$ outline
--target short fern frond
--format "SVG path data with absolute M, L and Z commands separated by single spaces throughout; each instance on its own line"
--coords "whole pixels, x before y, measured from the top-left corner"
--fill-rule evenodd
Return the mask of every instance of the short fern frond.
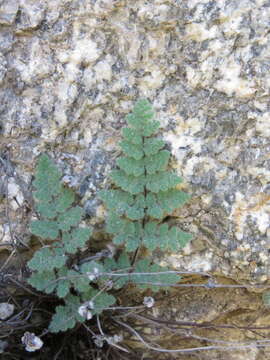
M 64 187 L 61 183 L 61 174 L 51 159 L 46 155 L 42 155 L 38 161 L 34 184 L 36 191 L 33 193 L 37 203 L 36 207 L 41 219 L 32 221 L 31 226 L 31 232 L 45 241 L 54 240 L 36 252 L 32 258 L 28 263 L 28 267 L 33 271 L 31 276 L 28 280 L 29 284 L 38 290 L 43 291 L 48 294 L 55 292 L 59 298 L 64 298 L 67 305 L 58 307 L 50 326 L 52 332 L 63 331 L 74 326 L 79 319 L 77 314 L 72 316 L 71 313 L 74 312 L 74 298 L 72 298 L 70 293 L 71 289 L 82 289 L 84 284 L 84 291 L 88 290 L 90 286 L 90 280 L 84 275 L 68 268 L 67 264 L 70 254 L 74 254 L 79 250 L 84 248 L 91 234 L 91 229 L 87 228 L 79 227 L 83 212 L 82 208 L 78 206 L 72 206 L 74 202 L 75 198 L 74 192 Z M 66 315 L 66 321 L 59 320 Z M 71 299 L 73 299 L 73 307 L 71 307 L 72 302 Z
M 162 219 L 184 204 L 189 198 L 188 194 L 175 188 L 183 180 L 173 172 L 167 171 L 170 155 L 169 151 L 163 149 L 165 144 L 163 140 L 155 136 L 159 128 L 159 122 L 153 120 L 154 114 L 150 103 L 146 100 L 139 100 L 135 105 L 132 113 L 127 116 L 128 127 L 124 128 L 122 132 L 124 139 L 120 144 L 124 155 L 117 160 L 118 169 L 112 170 L 111 177 L 118 189 L 102 191 L 100 196 L 107 206 L 109 211 L 107 231 L 114 235 L 114 244 L 125 244 L 127 251 L 134 251 L 140 244 L 153 251 L 158 247 L 164 250 L 178 251 L 191 239 L 190 235 L 175 227 L 169 228 L 166 224 L 162 224 Z

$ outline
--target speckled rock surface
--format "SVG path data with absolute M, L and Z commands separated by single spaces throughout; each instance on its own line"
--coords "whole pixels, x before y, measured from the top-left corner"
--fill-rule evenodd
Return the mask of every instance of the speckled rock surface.
M 194 240 L 182 252 L 161 258 L 162 262 L 173 264 L 176 268 L 195 271 L 207 271 L 239 281 L 262 283 L 267 282 L 269 271 L 270 231 L 269 226 L 270 204 L 270 140 L 270 109 L 269 100 L 270 78 L 270 35 L 269 31 L 270 5 L 269 0 L 191 0 L 187 1 L 167 0 L 52 0 L 0 0 L 0 228 L 1 242 L 7 246 L 12 242 L 27 242 L 29 235 L 27 228 L 32 209 L 31 186 L 33 170 L 37 156 L 44 150 L 54 157 L 65 174 L 64 181 L 76 190 L 93 224 L 102 224 L 104 212 L 96 195 L 98 190 L 107 185 L 107 175 L 119 153 L 118 143 L 121 128 L 125 123 L 124 118 L 138 97 L 147 97 L 153 104 L 162 128 L 160 134 L 167 142 L 174 156 L 171 164 L 186 181 L 186 189 L 193 197 L 191 202 L 173 215 L 179 226 L 194 233 Z

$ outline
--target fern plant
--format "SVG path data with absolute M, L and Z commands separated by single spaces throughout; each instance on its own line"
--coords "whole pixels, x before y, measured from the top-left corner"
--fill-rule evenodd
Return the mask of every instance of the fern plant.
M 58 297 L 63 299 L 65 304 L 57 307 L 49 328 L 51 332 L 63 331 L 73 327 L 77 321 L 81 322 L 86 319 L 78 312 L 78 308 L 85 302 L 95 298 L 95 304 L 91 310 L 92 315 L 98 314 L 102 312 L 103 308 L 111 305 L 115 302 L 115 298 L 105 292 L 101 292 L 97 295 L 98 291 L 90 285 L 90 278 L 94 284 L 97 276 L 91 277 L 91 274 L 103 270 L 102 266 L 93 261 L 85 263 L 80 266 L 71 267 L 70 260 L 71 256 L 81 249 L 84 248 L 91 234 L 91 229 L 79 226 L 83 213 L 82 207 L 72 205 L 75 199 L 74 192 L 64 187 L 60 182 L 61 175 L 57 168 L 50 158 L 46 155 L 42 155 L 38 162 L 34 185 L 36 189 L 34 196 L 37 203 L 36 208 L 40 216 L 39 220 L 32 221 L 31 226 L 31 232 L 45 241 L 52 240 L 54 241 L 44 246 L 35 253 L 33 257 L 28 263 L 28 267 L 32 270 L 32 274 L 28 281 L 35 288 L 48 294 L 55 292 Z
M 123 129 L 122 134 L 124 139 L 119 143 L 124 155 L 117 159 L 118 169 L 112 171 L 111 178 L 117 189 L 101 191 L 101 197 L 109 210 L 107 225 L 107 231 L 114 235 L 113 240 L 116 245 L 125 245 L 127 251 L 132 252 L 142 246 L 152 251 L 158 248 L 165 250 L 178 251 L 191 239 L 191 235 L 181 230 L 175 226 L 171 227 L 162 222 L 164 218 L 186 202 L 190 195 L 175 187 L 182 182 L 181 178 L 174 173 L 167 170 L 170 157 L 170 152 L 164 149 L 165 144 L 163 140 L 156 137 L 160 124 L 153 119 L 154 115 L 151 105 L 147 100 L 143 99 L 136 103 L 132 113 L 127 116 L 128 127 Z
M 185 245 L 192 236 L 174 226 L 170 228 L 162 219 L 188 199 L 188 195 L 175 187 L 182 181 L 175 173 L 166 171 L 170 156 L 169 151 L 163 149 L 165 143 L 156 136 L 160 124 L 153 119 L 153 111 L 147 100 L 141 100 L 136 103 L 132 114 L 127 117 L 129 127 L 123 129 L 123 140 L 120 144 L 125 155 L 117 160 L 118 168 L 112 172 L 112 177 L 117 189 L 102 191 L 100 195 L 109 210 L 107 226 L 108 232 L 114 235 L 113 240 L 116 245 L 124 244 L 126 248 L 117 258 L 110 257 L 74 263 L 74 254 L 83 249 L 91 235 L 91 229 L 79 226 L 83 215 L 82 207 L 74 206 L 75 197 L 73 191 L 64 187 L 61 183 L 61 174 L 51 159 L 46 155 L 42 155 L 39 159 L 34 181 L 36 206 L 39 219 L 31 222 L 31 232 L 43 240 L 43 245 L 28 263 L 32 273 L 28 281 L 33 287 L 48 294 L 54 293 L 63 301 L 63 305 L 58 305 L 49 327 L 50 332 L 64 331 L 75 326 L 77 322 L 89 320 L 95 315 L 99 315 L 105 310 L 109 310 L 116 301 L 113 293 L 131 281 L 140 289 L 149 288 L 156 292 L 162 286 L 177 282 L 179 277 L 165 268 L 153 263 L 150 258 L 132 256 L 142 246 L 149 250 L 162 249 L 176 251 Z

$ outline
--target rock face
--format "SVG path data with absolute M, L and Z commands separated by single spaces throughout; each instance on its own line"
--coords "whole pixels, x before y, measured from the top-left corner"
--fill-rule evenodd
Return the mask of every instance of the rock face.
M 187 206 L 175 213 L 179 226 L 194 233 L 194 240 L 181 253 L 163 257 L 162 262 L 190 271 L 206 271 L 238 281 L 264 283 L 268 278 L 270 242 L 269 218 L 270 212 L 270 176 L 269 161 L 270 113 L 269 100 L 270 78 L 270 35 L 269 30 L 270 4 L 269 0 L 191 0 L 187 1 L 167 0 L 47 0 L 0 0 L 0 183 L 0 232 L 2 245 L 24 242 L 29 238 L 28 225 L 32 201 L 30 185 L 36 158 L 39 153 L 46 151 L 55 158 L 65 174 L 64 181 L 79 193 L 88 215 L 101 222 L 100 203 L 96 197 L 97 190 L 105 186 L 107 174 L 119 152 L 117 145 L 125 117 L 138 97 L 147 97 L 153 104 L 162 126 L 162 135 L 175 156 L 172 165 L 185 180 L 193 199 Z M 258 359 L 253 353 L 249 359 Z

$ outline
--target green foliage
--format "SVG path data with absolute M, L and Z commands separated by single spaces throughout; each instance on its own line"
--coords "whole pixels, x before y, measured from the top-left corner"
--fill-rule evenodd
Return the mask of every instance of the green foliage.
M 147 100 L 139 100 L 135 105 L 132 113 L 127 116 L 128 127 L 123 129 L 122 134 L 124 139 L 120 144 L 124 155 L 117 160 L 118 169 L 112 170 L 111 177 L 118 189 L 103 191 L 99 195 L 108 208 L 109 212 L 107 227 L 108 232 L 114 235 L 113 241 L 117 245 L 124 244 L 128 252 L 135 251 L 141 244 L 150 250 L 158 248 L 165 250 L 178 251 L 191 239 L 191 235 L 175 227 L 170 228 L 167 224 L 163 224 L 162 220 L 187 201 L 190 195 L 175 188 L 182 182 L 181 178 L 174 173 L 166 170 L 170 156 L 169 151 L 163 149 L 165 144 L 163 140 L 155 137 L 159 127 L 159 122 L 153 120 L 154 113 L 150 104 Z
M 42 238 L 47 239 L 55 240 L 58 236 L 59 232 L 58 229 L 57 224 L 55 221 L 37 220 L 38 221 L 33 221 L 31 224 L 31 233 Z
M 113 235 L 113 240 L 116 245 L 125 245 L 127 252 L 132 252 L 142 246 L 152 251 L 158 248 L 162 250 L 170 250 L 176 252 L 186 245 L 192 236 L 175 226 L 169 227 L 167 223 L 163 223 L 163 219 L 177 208 L 183 205 L 189 198 L 188 194 L 175 188 L 183 180 L 174 173 L 167 170 L 170 155 L 169 151 L 163 149 L 165 142 L 155 136 L 159 127 L 159 123 L 153 119 L 154 114 L 151 106 L 147 100 L 141 100 L 136 103 L 132 113 L 127 116 L 128 127 L 122 129 L 123 141 L 119 143 L 124 155 L 117 160 L 118 169 L 112 170 L 111 177 L 117 188 L 100 192 L 100 196 L 106 205 L 109 211 L 107 222 L 107 231 Z M 149 288 L 156 292 L 163 285 L 176 283 L 180 277 L 171 273 L 160 273 L 169 270 L 152 263 L 150 259 L 141 259 L 132 266 L 127 255 L 121 255 L 118 260 L 108 259 L 104 264 L 107 271 L 116 271 L 126 268 L 128 273 L 123 276 L 119 272 L 119 276 L 114 283 L 114 287 L 122 286 L 129 281 L 136 283 L 139 288 L 144 289 Z
M 104 267 L 106 271 L 110 273 L 111 272 L 115 271 L 115 274 L 121 274 L 115 280 L 114 278 L 113 287 L 113 288 L 118 289 L 122 288 L 124 285 L 130 281 L 130 276 L 128 275 L 122 276 L 121 273 L 127 273 L 130 271 L 131 267 L 130 261 L 128 255 L 124 253 L 120 255 L 120 256 L 117 260 L 110 258 L 106 259 L 104 263 Z
M 36 252 L 33 257 L 28 263 L 28 267 L 32 270 L 35 270 L 39 272 L 45 271 L 49 269 L 60 268 L 66 263 L 67 256 L 64 253 L 64 252 L 63 248 L 59 247 L 54 248 L 44 247 L 37 251 Z
M 71 270 L 67 265 L 70 254 L 74 254 L 79 250 L 84 248 L 91 234 L 91 229 L 79 227 L 80 222 L 84 211 L 78 206 L 71 206 L 74 202 L 75 198 L 73 191 L 64 187 L 61 183 L 61 174 L 51 159 L 46 155 L 42 155 L 39 159 L 35 176 L 34 185 L 36 189 L 34 196 L 37 202 L 36 207 L 40 217 L 39 220 L 32 221 L 31 226 L 31 232 L 44 240 L 54 240 L 54 242 L 39 249 L 28 263 L 28 267 L 33 271 L 28 281 L 33 287 L 48 294 L 55 292 L 58 297 L 65 299 L 66 306 L 59 306 L 50 326 L 52 332 L 63 331 L 74 326 L 76 322 L 80 320 L 80 316 L 76 308 L 76 314 L 70 315 L 74 312 L 75 304 L 79 306 L 81 299 L 70 294 L 71 289 L 82 291 L 88 291 L 90 285 L 90 280 L 79 271 Z M 64 315 L 68 321 L 59 321 Z
M 101 313 L 115 303 L 115 297 L 103 290 L 97 290 L 99 279 L 103 276 L 103 282 L 109 280 L 108 276 L 102 274 L 106 270 L 101 262 L 90 261 L 74 268 L 70 268 L 69 259 L 71 254 L 76 254 L 79 250 L 84 248 L 91 235 L 91 229 L 78 227 L 84 211 L 78 206 L 72 206 L 75 199 L 75 194 L 60 183 L 61 175 L 51 159 L 46 155 L 42 155 L 38 162 L 34 184 L 36 188 L 34 195 L 37 202 L 36 206 L 40 219 L 31 222 L 31 230 L 33 234 L 47 241 L 54 240 L 37 251 L 28 263 L 28 267 L 33 271 L 27 282 L 35 288 L 48 294 L 55 293 L 65 304 L 56 307 L 56 312 L 53 316 L 49 328 L 51 332 L 65 331 L 75 326 L 77 322 L 81 322 L 87 320 L 77 311 L 85 301 L 92 303 L 91 316 Z M 120 281 L 116 289 L 122 286 L 126 283 Z M 95 290 L 90 284 L 95 283 Z
M 267 291 L 263 293 L 262 298 L 264 305 L 268 307 L 270 306 L 270 291 Z
M 42 155 L 39 160 L 37 167 L 37 170 L 34 183 L 33 183 L 36 188 L 34 195 L 37 202 L 37 210 L 40 214 L 41 220 L 36 220 L 31 223 L 31 232 L 35 235 L 44 239 L 56 240 L 59 236 L 59 231 L 68 231 L 80 222 L 83 212 L 80 207 L 70 207 L 74 201 L 75 197 L 73 192 L 62 185 L 60 181 L 61 175 L 57 168 L 52 161 L 47 155 Z
M 131 274 L 130 276 L 133 282 L 135 282 L 139 288 L 144 289 L 150 288 L 151 290 L 156 291 L 160 290 L 160 286 L 165 287 L 169 284 L 169 285 L 177 283 L 181 279 L 178 275 L 171 273 L 165 273 L 170 270 L 166 267 L 162 267 L 156 264 L 151 264 L 150 260 L 146 259 L 141 259 L 143 260 L 138 261 L 135 267 L 134 272 L 140 274 Z M 157 283 L 159 285 L 153 285 Z
M 65 331 L 69 329 L 74 327 L 77 321 L 79 322 L 83 322 L 84 318 L 78 313 L 78 309 L 81 303 L 80 298 L 76 296 L 69 294 L 66 298 L 65 305 L 63 306 L 57 306 L 56 309 L 56 313 L 53 315 L 52 320 L 49 327 L 49 330 L 54 333 L 61 331 Z
M 99 275 L 99 274 L 103 273 L 103 265 L 100 263 L 93 261 L 89 261 L 91 262 L 87 262 L 82 265 L 81 265 L 80 269 L 81 273 L 85 274 L 88 276 L 92 276 L 93 278 L 93 280 L 97 278 Z
M 147 259 L 142 259 L 137 262 L 134 267 L 132 267 L 129 258 L 126 253 L 121 255 L 118 260 L 110 259 L 106 259 L 104 266 L 107 272 L 115 271 L 114 276 L 115 280 L 113 286 L 116 290 L 122 287 L 127 283 L 131 281 L 135 283 L 140 289 L 145 289 L 149 288 L 154 291 L 160 290 L 160 287 L 166 287 L 167 284 L 171 285 L 177 283 L 180 279 L 179 275 L 177 275 L 172 272 L 168 273 L 169 269 L 165 267 L 162 267 L 156 264 L 152 264 L 151 260 Z
M 66 252 L 71 254 L 75 254 L 78 250 L 79 249 L 84 247 L 91 234 L 91 230 L 87 228 L 83 228 L 79 227 L 74 229 L 70 232 L 63 232 L 63 245 Z
M 101 292 L 95 289 L 91 288 L 89 288 L 89 290 L 83 294 L 83 300 L 86 301 L 91 301 L 93 305 L 91 306 L 93 307 L 92 311 L 92 315 L 101 314 L 103 310 L 108 308 L 115 303 L 116 300 L 115 297 L 105 292 Z
M 60 180 L 61 174 L 57 168 L 51 160 L 47 155 L 42 155 L 39 160 L 37 167 L 37 170 L 34 183 L 33 183 L 37 191 L 34 194 L 36 199 L 41 202 L 41 204 L 47 205 L 51 205 L 55 196 L 57 197 L 61 194 L 62 188 Z M 41 214 L 42 216 L 47 217 L 45 214 Z
M 123 140 L 120 144 L 124 155 L 117 160 L 118 169 L 112 172 L 111 177 L 117 188 L 101 192 L 100 196 L 107 206 L 109 213 L 107 221 L 107 231 L 113 235 L 113 242 L 117 245 L 125 245 L 126 251 L 114 258 L 92 260 L 74 263 L 75 255 L 85 247 L 91 235 L 91 229 L 79 227 L 84 212 L 81 207 L 73 205 L 75 201 L 75 193 L 61 184 L 61 174 L 51 159 L 46 155 L 42 155 L 39 159 L 34 180 L 36 207 L 39 217 L 31 223 L 31 233 L 41 238 L 45 245 L 34 254 L 27 266 L 33 271 L 28 281 L 33 287 L 48 294 L 54 293 L 61 301 L 63 305 L 57 306 L 48 329 L 53 332 L 65 331 L 72 328 L 79 322 L 86 321 L 108 309 L 117 302 L 116 298 L 109 292 L 119 290 L 131 281 L 140 289 L 144 290 L 148 288 L 155 291 L 179 281 L 179 276 L 156 264 L 149 258 L 133 256 L 132 261 L 130 254 L 141 247 L 151 251 L 156 249 L 178 251 L 190 240 L 191 235 L 174 226 L 169 227 L 164 218 L 186 202 L 190 196 L 175 187 L 183 181 L 175 173 L 167 171 L 170 156 L 170 152 L 164 149 L 164 141 L 156 137 L 159 127 L 159 122 L 153 120 L 154 113 L 150 104 L 145 100 L 140 100 L 135 105 L 132 113 L 127 116 L 128 127 L 122 130 Z
M 28 283 L 35 288 L 40 291 L 43 291 L 48 294 L 53 292 L 55 290 L 56 284 L 55 279 L 56 281 L 56 275 L 54 271 L 45 270 L 41 272 L 34 272 L 28 280 Z
M 139 221 L 133 222 L 126 218 L 117 216 L 118 215 L 111 212 L 109 215 L 107 223 L 107 231 L 115 235 L 113 240 L 116 245 L 121 245 L 122 243 L 126 243 L 126 247 L 127 251 L 135 251 L 140 244 L 140 240 L 142 229 L 142 225 Z
M 187 233 L 182 231 L 175 226 L 170 228 L 166 223 L 159 225 L 158 222 L 151 221 L 146 224 L 144 230 L 143 244 L 150 250 L 154 250 L 158 247 L 165 250 L 168 248 L 175 252 L 179 250 L 186 245 L 192 236 Z

